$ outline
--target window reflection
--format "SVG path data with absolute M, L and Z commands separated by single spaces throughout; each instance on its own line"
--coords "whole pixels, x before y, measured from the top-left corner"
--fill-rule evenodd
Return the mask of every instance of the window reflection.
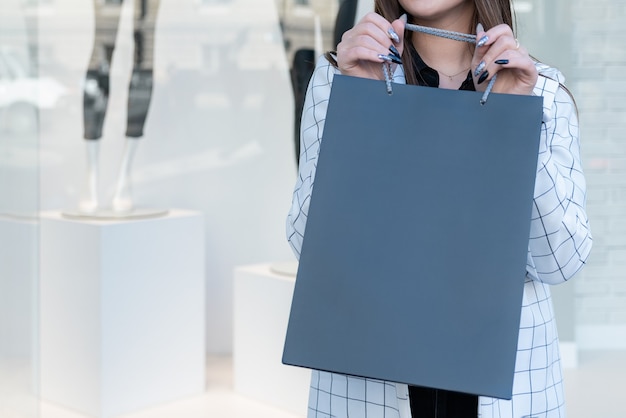
M 305 92 L 317 58 L 326 51 L 334 50 L 345 31 L 352 27 L 354 23 L 357 5 L 357 0 L 276 0 L 283 37 L 291 74 L 295 105 L 294 114 L 294 141 L 296 162 L 299 157 L 300 147 L 299 138 L 300 122 Z
M 288 59 L 291 62 L 296 51 L 303 49 L 313 49 L 328 50 L 335 48 L 333 34 L 338 9 L 342 0 L 276 0 L 277 7 Z
M 24 50 L 5 46 L 0 48 L 0 97 L 0 125 L 6 134 L 17 136 L 21 136 L 29 133 L 33 134 L 36 126 L 38 107 L 52 108 L 61 98 L 65 90 L 59 83 L 49 79 L 38 79 L 36 74 L 29 62 L 29 58 Z
M 534 57 L 541 61 L 558 68 L 569 80 L 572 69 L 572 58 L 571 3 L 566 0 L 526 0 L 513 2 L 516 15 L 518 36 Z
M 27 23 L 23 11 L 28 4 L 22 0 L 1 0 L 0 5 L 0 416 L 34 418 L 38 417 L 38 405 L 36 395 L 38 386 L 37 351 L 37 319 L 38 247 L 39 227 L 37 218 L 39 185 L 38 156 L 38 108 L 49 107 L 62 96 L 62 88 L 54 80 L 38 79 L 36 61 L 32 59 L 38 53 L 35 47 L 28 47 L 35 35 Z

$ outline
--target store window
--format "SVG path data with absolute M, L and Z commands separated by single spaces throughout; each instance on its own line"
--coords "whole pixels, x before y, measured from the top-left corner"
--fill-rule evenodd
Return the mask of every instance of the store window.
M 38 117 L 39 109 L 53 101 L 56 94 L 54 83 L 39 79 L 37 62 L 31 58 L 37 55 L 37 48 L 33 40 L 37 38 L 36 26 L 29 16 L 29 11 L 38 4 L 33 1 L 3 0 L 0 10 L 0 197 L 0 289 L 0 417 L 38 418 L 38 402 L 37 395 L 39 384 L 37 363 L 38 301 L 39 238 L 38 201 L 39 190 Z
M 354 23 L 355 0 L 27 0 L 0 0 L 0 261 L 0 416 L 37 417 L 37 375 L 38 295 L 40 235 L 37 216 L 42 212 L 75 210 L 87 182 L 84 102 L 95 102 L 96 119 L 104 116 L 99 152 L 99 194 L 102 205 L 109 205 L 120 169 L 127 126 L 145 125 L 145 134 L 132 167 L 133 191 L 137 206 L 194 210 L 205 215 L 206 307 L 206 351 L 224 353 L 232 349 L 232 271 L 235 266 L 263 260 L 292 260 L 284 235 L 284 221 L 296 175 L 299 107 L 314 64 L 322 53 L 335 48 L 339 36 Z M 626 69 L 623 1 L 611 0 L 602 3 L 562 0 L 515 0 L 519 39 L 535 57 L 561 70 L 579 105 L 583 156 L 588 184 L 588 211 L 595 240 L 591 260 L 578 279 L 553 289 L 562 342 L 577 338 L 582 347 L 623 348 L 626 323 L 624 281 L 626 253 L 624 211 L 626 207 L 624 74 Z M 104 89 L 110 88 L 106 112 L 102 113 Z M 135 28 L 133 19 L 143 18 Z
M 107 0 L 53 1 L 50 5 L 30 12 L 39 25 L 37 39 L 42 78 L 62 87 L 57 104 L 39 115 L 46 140 L 41 143 L 42 168 L 39 204 L 42 210 L 87 217 L 111 212 L 120 178 L 132 180 L 131 197 L 135 208 L 181 208 L 206 214 L 207 245 L 205 250 L 207 282 L 206 334 L 208 350 L 228 352 L 232 341 L 231 328 L 232 268 L 256 260 L 279 260 L 294 257 L 284 238 L 285 197 L 290 195 L 296 173 L 292 147 L 292 89 L 274 0 Z M 132 169 L 125 165 L 132 153 Z M 250 222 L 240 222 L 250 214 Z

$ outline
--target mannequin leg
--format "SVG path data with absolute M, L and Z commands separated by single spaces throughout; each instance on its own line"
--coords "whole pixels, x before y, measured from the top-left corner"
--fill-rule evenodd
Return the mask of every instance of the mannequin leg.
M 144 133 L 144 127 L 150 107 L 153 85 L 153 67 L 156 18 L 160 1 L 154 0 L 148 2 L 144 0 L 135 0 L 135 9 L 133 23 L 134 57 L 131 79 L 129 85 L 129 90 L 127 108 L 127 122 L 126 137 L 142 137 Z
M 148 3 L 142 0 L 135 0 L 133 26 L 133 33 L 135 53 L 127 105 L 127 118 L 126 141 L 115 192 L 112 203 L 113 212 L 126 213 L 131 212 L 134 207 L 131 188 L 131 167 L 135 152 L 142 137 L 151 99 L 153 79 L 154 28 L 159 1 Z
M 85 190 L 79 201 L 79 211 L 83 213 L 90 214 L 97 212 L 99 208 L 98 194 L 99 170 L 99 163 L 98 159 L 99 153 L 99 140 L 86 140 L 87 160 L 87 182 Z
M 133 203 L 131 183 L 130 179 L 132 162 L 138 146 L 140 138 L 131 137 L 127 137 L 121 164 L 118 176 L 116 188 L 112 203 L 112 208 L 114 212 L 125 213 L 132 211 L 133 207 Z
M 107 55 L 103 40 L 109 37 L 115 40 L 119 24 L 119 19 L 109 19 L 105 21 L 105 17 L 102 13 L 102 2 L 93 0 L 95 29 L 94 42 L 89 60 L 84 82 L 83 102 L 84 137 L 87 147 L 87 185 L 79 200 L 79 212 L 90 214 L 97 212 L 99 208 L 98 194 L 99 172 L 99 149 L 108 102 L 110 86 L 110 61 L 115 45 L 110 52 L 111 57 Z

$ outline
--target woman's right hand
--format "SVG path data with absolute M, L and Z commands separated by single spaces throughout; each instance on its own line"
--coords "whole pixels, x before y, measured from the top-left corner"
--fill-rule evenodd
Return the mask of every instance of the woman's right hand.
M 402 55 L 405 20 L 398 19 L 390 23 L 380 15 L 371 11 L 359 21 L 354 27 L 343 34 L 341 41 L 337 47 L 337 61 L 340 72 L 345 75 L 374 79 L 383 79 L 384 75 L 381 64 L 387 60 L 381 56 L 393 58 L 392 45 L 396 49 L 400 56 Z M 395 32 L 396 40 L 393 39 Z

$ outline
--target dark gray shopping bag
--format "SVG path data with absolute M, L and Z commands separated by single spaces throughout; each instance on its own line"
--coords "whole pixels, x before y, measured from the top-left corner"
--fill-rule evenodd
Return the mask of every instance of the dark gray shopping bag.
M 511 398 L 538 152 L 542 112 L 542 97 L 490 94 L 485 105 L 480 104 L 481 93 L 394 84 L 392 96 L 387 94 L 383 82 L 337 75 L 333 83 L 283 353 L 284 364 L 506 399 Z

